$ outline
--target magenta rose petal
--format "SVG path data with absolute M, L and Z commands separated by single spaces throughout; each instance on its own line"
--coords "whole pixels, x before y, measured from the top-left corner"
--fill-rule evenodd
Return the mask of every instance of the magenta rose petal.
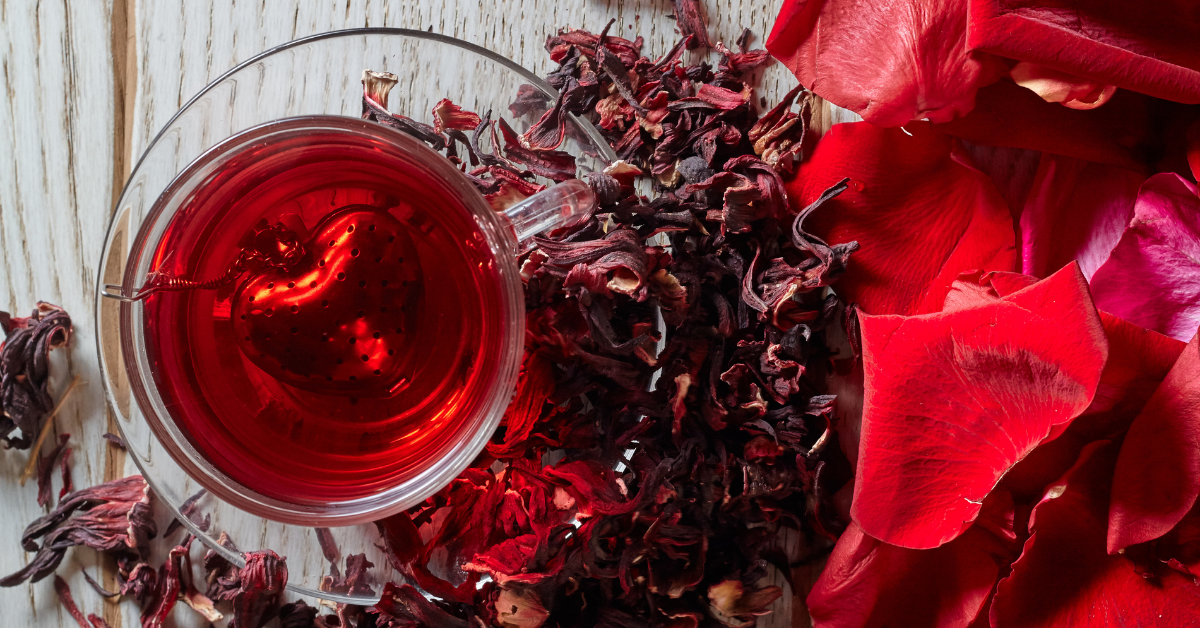
M 1179 358 L 1130 427 L 1120 450 L 1112 483 L 1112 499 L 1108 512 L 1108 551 L 1116 552 L 1134 544 L 1150 541 L 1167 533 L 1192 509 L 1200 492 L 1200 334 L 1184 348 Z
M 1117 452 L 1112 442 L 1100 441 L 1087 446 L 1076 463 L 1061 479 L 1049 487 L 1030 518 L 1031 534 L 1010 575 L 999 581 L 991 607 L 991 625 L 995 628 L 1061 628 L 1115 626 L 1150 626 L 1169 628 L 1196 625 L 1200 618 L 1200 589 L 1189 579 L 1170 569 L 1161 569 L 1155 578 L 1145 578 L 1135 570 L 1135 564 L 1123 555 L 1109 555 L 1105 550 L 1109 481 Z
M 869 535 L 900 547 L 933 548 L 958 537 L 978 515 L 983 501 L 1007 472 L 1041 443 L 1052 438 L 1091 404 L 1108 352 L 1103 328 L 1078 267 L 1072 265 L 1033 286 L 979 306 L 942 313 L 914 316 L 861 316 L 866 391 L 852 517 Z
M 1020 216 L 1019 226 L 1023 273 L 1039 277 L 1047 276 L 1075 259 L 1086 277 L 1091 277 L 1104 262 L 1121 237 L 1133 214 L 1135 201 L 1145 176 L 1132 170 L 1043 153 L 1033 185 Z
M 1195 334 L 1200 323 L 1200 199 L 1196 186 L 1175 174 L 1165 173 L 1153 176 L 1143 184 L 1136 203 L 1132 220 L 1106 262 L 1091 276 L 1091 288 L 1097 307 L 1144 327 L 1186 342 Z

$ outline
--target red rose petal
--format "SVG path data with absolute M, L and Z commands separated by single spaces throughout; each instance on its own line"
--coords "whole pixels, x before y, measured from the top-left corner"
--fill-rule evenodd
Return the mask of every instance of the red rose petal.
M 1091 288 L 1097 307 L 1144 327 L 1184 341 L 1192 338 L 1200 324 L 1200 196 L 1195 185 L 1172 172 L 1152 176 L 1142 186 L 1135 206 L 1133 219 L 1106 261 L 1090 279 Z
M 1007 80 L 1001 80 L 978 91 L 976 108 L 962 118 L 934 126 L 942 131 L 974 143 L 1037 150 L 1093 162 L 1135 169 L 1141 167 L 1130 148 L 1146 136 L 1149 130 L 1148 98 L 1139 94 L 1118 91 L 1105 106 L 1094 110 L 1080 111 L 1045 102 L 1036 94 Z
M 997 292 L 999 296 L 1003 297 L 1036 284 L 1038 280 L 1031 276 L 1013 272 L 994 272 L 989 274 L 989 285 Z
M 1000 581 L 990 609 L 993 628 L 1023 627 L 1070 628 L 1088 626 L 1153 626 L 1157 627 L 1194 626 L 1200 619 L 1200 587 L 1171 570 L 1150 581 L 1135 572 L 1133 563 L 1122 555 L 1108 555 L 1105 551 L 1106 514 L 1110 473 L 1116 456 L 1116 447 L 1106 440 L 1087 446 L 1078 463 L 1050 488 L 1035 509 L 1030 521 L 1032 535 L 1026 542 L 1022 556 L 1013 564 L 1011 575 Z
M 1159 0 L 1155 2 L 1100 2 L 1093 0 L 970 0 L 968 40 L 971 49 L 1047 66 L 1061 72 L 1168 100 L 1192 104 L 1200 103 L 1200 54 L 1196 45 L 1200 32 L 1200 13 L 1196 13 L 1194 0 Z
M 1192 176 L 1194 180 L 1200 181 L 1200 119 L 1190 125 L 1186 133 L 1187 144 L 1186 145 L 1186 157 Z
M 975 525 L 953 541 L 935 549 L 915 550 L 888 545 L 867 535 L 853 522 L 840 538 L 826 566 L 806 600 L 815 628 L 883 627 L 888 626 L 963 627 L 980 615 L 1013 543 L 1011 532 L 1012 500 L 1007 498 L 1007 512 L 996 518 L 999 526 L 1009 525 L 1008 533 L 997 536 L 987 526 Z
M 1185 343 L 1144 328 L 1102 311 L 1101 318 L 1109 344 L 1109 356 L 1093 401 L 1085 414 L 1111 413 L 1129 421 L 1140 412 L 1155 390 L 1165 379 L 1183 350 Z M 1108 436 L 1097 433 L 1097 437 Z
M 1005 203 L 988 177 L 955 158 L 952 139 L 919 125 L 909 134 L 899 129 L 882 129 L 867 123 L 838 124 L 819 142 L 812 158 L 802 166 L 798 175 L 787 187 L 794 210 L 808 205 L 830 186 L 849 176 L 851 187 L 806 220 L 805 229 L 831 243 L 858 241 L 866 245 L 854 255 L 846 273 L 835 288 L 846 302 L 856 302 L 864 311 L 875 314 L 910 314 L 940 311 L 951 283 L 965 270 L 1015 270 L 1016 260 L 1012 219 Z
M 991 55 L 971 53 L 966 46 L 967 4 L 956 0 L 911 0 L 895 2 L 855 2 L 847 0 L 804 1 L 792 0 L 784 4 L 766 44 L 768 51 L 792 70 L 802 84 L 829 101 L 860 114 L 865 120 L 883 126 L 898 126 L 915 119 L 927 118 L 941 123 L 972 110 L 976 89 L 994 81 L 1005 71 L 1001 62 Z
M 1154 554 L 1161 561 L 1166 562 L 1169 567 L 1185 574 L 1200 578 L 1200 510 L 1193 508 L 1171 531 L 1154 542 Z
M 1146 177 L 1136 171 L 1049 154 L 1044 154 L 1020 217 L 1020 233 L 1023 273 L 1043 277 L 1058 270 L 1073 260 L 1078 261 L 1085 277 L 1090 277 L 1104 262 L 1121 237 L 1132 216 L 1139 189 Z
M 915 316 L 861 316 L 866 393 L 852 516 L 867 534 L 901 547 L 932 548 L 954 539 L 978 516 L 980 504 L 1007 471 L 1083 411 L 1092 401 L 1108 351 L 1100 318 L 1092 306 L 1081 272 L 1073 265 L 1028 288 L 980 306 L 943 313 Z
M 1073 422 L 1071 429 L 1080 433 L 1088 441 L 1115 436 L 1119 432 L 1124 432 L 1135 415 L 1139 413 L 1154 391 L 1165 378 L 1184 349 L 1185 343 L 1141 327 L 1101 310 L 1100 315 L 1109 347 L 1109 354 L 1092 403 L 1078 420 Z M 1027 275 L 996 272 L 987 274 L 981 279 L 993 293 L 1003 297 L 1034 284 L 1037 280 Z M 1123 419 L 1126 423 L 1113 432 L 1097 432 L 1092 418 L 1082 419 L 1100 414 L 1110 414 Z M 1057 479 L 1068 467 L 1064 467 L 1053 479 Z
M 1115 552 L 1131 545 L 1152 540 L 1165 534 L 1179 522 L 1195 504 L 1200 490 L 1200 334 L 1184 348 L 1178 360 L 1132 424 L 1120 450 L 1112 486 L 1112 499 L 1108 516 L 1108 550 Z

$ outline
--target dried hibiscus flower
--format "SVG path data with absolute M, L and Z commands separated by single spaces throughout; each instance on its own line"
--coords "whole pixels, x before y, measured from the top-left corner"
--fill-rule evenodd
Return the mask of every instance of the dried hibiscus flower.
M 230 597 L 234 607 L 234 615 L 229 625 L 233 628 L 260 628 L 275 615 L 280 603 L 280 597 L 289 578 L 285 560 L 270 550 L 245 553 L 245 564 L 238 572 L 239 589 Z
M 233 616 L 229 625 L 234 628 L 260 628 L 280 611 L 281 596 L 288 579 L 287 561 L 270 550 L 265 550 L 243 553 L 244 565 L 239 567 L 211 548 L 205 554 L 203 561 L 207 585 L 207 597 L 218 602 L 230 602 L 233 607 Z M 218 540 L 221 545 L 233 551 L 238 551 L 226 533 L 222 532 Z
M 142 628 L 159 628 L 165 625 L 166 620 L 177 601 L 181 600 L 210 622 L 218 621 L 224 616 L 216 610 L 212 600 L 198 591 L 192 582 L 192 567 L 189 553 L 191 544 L 194 538 L 189 535 L 184 541 L 169 552 L 167 560 L 160 569 L 156 588 L 149 596 L 149 601 L 143 609 Z
M 120 557 L 136 557 L 142 555 L 146 542 L 158 533 L 151 512 L 149 487 L 139 474 L 72 493 L 62 500 L 54 511 L 36 520 L 27 527 L 22 537 L 22 543 L 26 551 L 37 551 L 35 557 L 22 569 L 0 580 L 0 586 L 14 586 L 28 580 L 36 582 L 53 572 L 69 548 L 78 545 L 85 545 L 97 550 L 116 553 Z
M 0 312 L 0 324 L 7 337 L 0 347 L 0 435 L 9 448 L 28 449 L 40 430 L 45 415 L 53 409 L 53 400 L 48 389 L 49 377 L 49 351 L 68 344 L 72 331 L 71 318 L 61 307 L 40 301 L 37 307 L 28 318 L 13 317 L 5 312 Z M 11 433 L 18 428 L 23 432 L 19 438 L 12 438 Z

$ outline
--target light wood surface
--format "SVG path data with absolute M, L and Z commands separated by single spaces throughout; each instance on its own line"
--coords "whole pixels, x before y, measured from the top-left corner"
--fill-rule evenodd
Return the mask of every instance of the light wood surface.
M 74 484 L 79 488 L 137 471 L 100 437 L 112 429 L 102 393 L 96 350 L 93 304 L 101 251 L 112 208 L 132 164 L 165 121 L 198 90 L 242 60 L 285 41 L 324 31 L 367 26 L 389 26 L 429 30 L 465 39 L 501 53 L 542 75 L 553 67 L 543 47 L 546 35 L 566 26 L 598 31 L 615 17 L 621 36 L 645 38 L 644 53 L 653 57 L 667 50 L 678 38 L 668 0 L 631 1 L 557 0 L 500 1 L 481 5 L 476 1 L 268 0 L 9 0 L 0 2 L 0 59 L 6 99 L 0 115 L 0 199 L 0 309 L 26 315 L 39 299 L 63 305 L 74 317 L 76 331 L 71 347 L 55 357 L 57 391 L 78 374 L 82 382 L 57 418 L 55 430 L 72 434 Z M 0 573 L 16 571 L 32 556 L 22 551 L 18 542 L 24 526 L 45 511 L 36 505 L 35 484 L 17 485 L 29 452 L 2 451 L 0 461 Z M 58 571 L 70 584 L 81 610 L 103 615 L 115 628 L 140 626 L 138 608 L 130 601 L 117 605 L 105 602 L 82 580 L 81 569 L 114 583 L 111 565 L 102 565 L 91 549 L 71 550 Z M 41 582 L 0 590 L 1 623 L 6 626 L 75 626 L 57 601 L 50 577 Z M 707 0 L 703 3 L 713 41 L 733 41 L 745 26 L 755 33 L 760 48 L 782 0 Z M 762 626 L 807 625 L 801 603 L 794 609 L 788 585 L 776 577 L 786 593 L 772 618 L 759 621 Z M 796 83 L 778 64 L 767 69 L 758 90 L 770 102 Z M 177 626 L 205 626 L 199 616 L 180 603 L 171 618 Z

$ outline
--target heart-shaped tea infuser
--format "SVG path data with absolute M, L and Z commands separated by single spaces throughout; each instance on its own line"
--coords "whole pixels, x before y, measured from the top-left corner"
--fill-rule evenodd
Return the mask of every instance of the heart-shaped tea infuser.
M 351 205 L 331 213 L 317 225 L 305 247 L 305 256 L 296 264 L 284 267 L 267 267 L 247 278 L 236 291 L 232 306 L 232 318 L 239 347 L 252 362 L 278 380 L 309 391 L 368 397 L 389 396 L 405 385 L 411 375 L 403 372 L 411 332 L 414 328 L 422 291 L 420 267 L 413 242 L 400 221 L 384 210 L 364 205 Z
M 405 387 L 412 377 L 405 368 L 423 290 L 422 275 L 414 244 L 403 224 L 386 210 L 367 205 L 349 205 L 324 216 L 306 242 L 300 243 L 295 232 L 305 230 L 298 217 L 289 216 L 272 226 L 262 224 L 247 238 L 241 255 L 220 278 L 202 282 L 156 275 L 136 296 L 140 299 L 160 291 L 219 287 L 250 271 L 233 296 L 231 315 L 239 349 L 255 365 L 278 380 L 307 391 L 358 397 L 389 397 Z

